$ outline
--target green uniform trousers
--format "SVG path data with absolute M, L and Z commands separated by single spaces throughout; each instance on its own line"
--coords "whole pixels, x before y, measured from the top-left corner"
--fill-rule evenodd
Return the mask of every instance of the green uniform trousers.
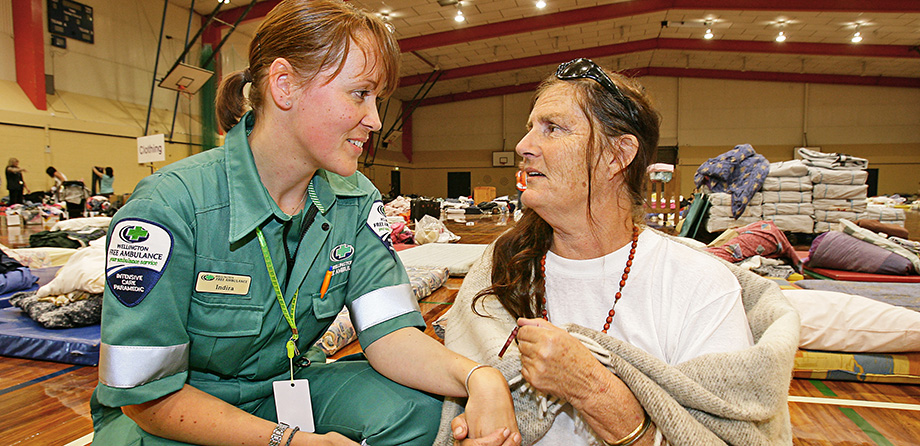
M 429 446 L 433 443 L 439 425 L 442 402 L 440 398 L 400 385 L 377 373 L 366 360 L 340 360 L 329 364 L 313 364 L 295 371 L 295 378 L 309 380 L 316 433 L 338 432 L 357 442 L 365 440 L 369 446 L 408 445 Z M 93 442 L 94 446 L 125 445 L 179 445 L 184 444 L 151 435 L 142 430 L 118 408 L 100 407 L 93 397 L 92 404 L 94 423 L 97 427 Z M 252 413 L 267 420 L 276 421 L 274 398 L 270 396 L 259 403 Z

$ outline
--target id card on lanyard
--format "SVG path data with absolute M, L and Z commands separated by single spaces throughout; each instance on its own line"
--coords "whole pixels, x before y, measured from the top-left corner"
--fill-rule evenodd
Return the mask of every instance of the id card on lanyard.
M 278 421 L 293 426 L 298 426 L 302 432 L 315 432 L 308 379 L 294 379 L 293 368 L 293 358 L 300 353 L 295 345 L 299 336 L 294 317 L 299 290 L 295 291 L 289 312 L 280 287 L 272 262 L 265 238 L 260 228 L 256 230 L 268 273 L 277 299 L 285 319 L 292 330 L 292 335 L 285 345 L 290 369 L 290 380 L 276 381 L 272 383 Z

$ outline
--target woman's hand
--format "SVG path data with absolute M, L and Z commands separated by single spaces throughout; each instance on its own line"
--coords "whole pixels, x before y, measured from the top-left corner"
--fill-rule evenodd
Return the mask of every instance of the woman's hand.
M 517 335 L 522 365 L 522 376 L 537 390 L 560 398 L 572 404 L 595 432 L 607 441 L 615 441 L 632 431 L 634 427 L 642 423 L 644 415 L 641 405 L 626 384 L 603 366 L 582 343 L 565 331 L 542 319 L 521 319 L 517 321 L 520 328 Z M 650 444 L 654 436 L 645 435 L 636 445 Z
M 465 421 L 468 426 L 468 437 L 475 439 L 479 439 L 499 433 L 507 431 L 507 436 L 502 435 L 502 441 L 495 444 L 501 444 L 507 440 L 509 445 L 515 445 L 520 444 L 520 435 L 518 431 L 511 394 L 505 378 L 498 370 L 491 367 L 482 367 L 471 373 L 469 381 L 469 398 L 466 406 Z M 493 444 L 488 442 L 483 444 Z
M 455 440 L 455 444 L 462 446 L 515 446 L 520 444 L 521 440 L 521 435 L 506 428 L 497 430 L 490 434 L 480 438 L 472 439 L 467 438 L 468 432 L 468 426 L 466 420 L 466 414 L 460 414 L 452 420 L 451 425 L 452 434 Z
M 577 399 L 585 397 L 604 384 L 597 382 L 599 376 L 605 378 L 612 375 L 603 367 L 583 344 L 564 330 L 542 319 L 528 319 L 520 318 L 517 322 L 520 328 L 517 335 L 518 346 L 521 353 L 522 376 L 529 384 L 539 391 L 573 402 Z

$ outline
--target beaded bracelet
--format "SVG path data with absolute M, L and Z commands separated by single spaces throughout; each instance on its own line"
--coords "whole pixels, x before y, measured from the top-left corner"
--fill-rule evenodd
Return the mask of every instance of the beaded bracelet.
M 647 412 L 644 411 L 645 416 L 641 425 L 639 426 L 632 432 L 617 442 L 609 443 L 604 440 L 604 444 L 608 446 L 630 446 L 640 439 L 648 429 L 651 423 L 651 420 Z
M 479 364 L 471 368 L 466 377 L 465 382 L 465 387 L 468 396 L 470 395 L 469 382 L 470 378 L 474 371 L 475 371 L 480 368 L 486 367 L 490 367 L 489 365 L 485 364 Z
M 285 446 L 290 446 L 292 440 L 294 436 L 294 434 L 300 430 L 299 427 L 300 426 L 295 426 L 292 430 L 289 437 L 285 444 Z
M 274 429 L 270 437 L 269 446 L 279 446 L 284 433 L 289 427 L 287 424 L 279 422 L 277 426 Z

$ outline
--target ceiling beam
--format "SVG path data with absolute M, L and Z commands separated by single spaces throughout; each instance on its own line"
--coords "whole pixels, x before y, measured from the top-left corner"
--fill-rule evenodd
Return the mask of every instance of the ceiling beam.
M 637 77 L 652 76 L 759 81 L 846 85 L 920 88 L 920 78 L 896 78 L 892 77 L 791 73 L 720 70 L 664 67 L 646 67 L 624 71 L 630 77 Z M 451 94 L 427 98 L 420 103 L 418 107 L 447 103 L 532 91 L 536 89 L 538 82 L 525 84 L 499 87 L 468 92 Z
M 243 23 L 264 18 L 281 0 L 269 0 L 257 3 L 256 3 L 243 21 Z M 229 26 L 228 24 L 236 22 L 241 15 L 245 13 L 247 8 L 246 6 L 242 6 L 226 10 L 219 13 L 218 12 L 217 19 L 223 22 L 218 26 L 221 28 Z
M 663 67 L 649 67 L 644 70 L 643 74 L 648 76 L 683 77 L 717 79 L 727 79 L 757 81 L 769 81 L 820 84 L 855 85 L 916 88 L 920 88 L 920 78 L 911 78 L 849 75 L 819 74 L 772 72 L 718 70 Z
M 866 45 L 787 42 L 783 43 L 754 41 L 715 40 L 662 38 L 656 38 L 541 55 L 443 70 L 440 80 L 454 79 L 561 63 L 578 57 L 597 58 L 660 49 L 694 51 L 709 51 L 832 56 L 906 58 L 920 59 L 920 54 L 905 45 Z M 400 86 L 416 85 L 423 82 L 430 73 L 401 77 Z
M 741 2 L 734 0 L 635 0 L 499 22 L 418 36 L 399 40 L 400 47 L 402 52 L 416 51 L 467 42 L 580 24 L 676 9 L 705 10 L 783 11 L 788 12 L 822 11 L 876 13 L 920 13 L 920 1 L 912 0 L 881 0 L 872 2 L 859 0 L 752 0 Z

